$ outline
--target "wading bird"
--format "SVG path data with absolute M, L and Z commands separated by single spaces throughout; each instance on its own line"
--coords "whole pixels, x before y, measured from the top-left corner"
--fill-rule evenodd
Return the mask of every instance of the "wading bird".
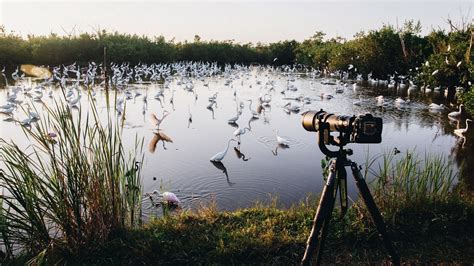
M 463 104 L 462 103 L 459 107 L 459 111 L 454 111 L 449 113 L 448 116 L 449 118 L 458 119 L 465 115 L 465 109 Z
M 274 130 L 277 141 L 278 144 L 281 145 L 285 146 L 289 146 L 290 143 L 287 139 L 283 138 L 282 137 L 278 135 L 278 130 Z
M 454 130 L 454 134 L 456 134 L 456 135 L 461 137 L 465 137 L 465 136 L 469 130 L 469 123 L 470 125 L 473 121 L 470 119 L 466 119 L 466 128 L 456 129 Z M 472 124 L 471 127 L 472 129 Z
M 360 94 L 359 99 L 359 100 L 353 102 L 353 105 L 360 106 L 362 105 L 363 99 L 362 101 L 362 97 Z
M 233 124 L 235 124 L 238 119 L 239 119 L 240 115 L 240 113 L 237 113 L 236 116 L 232 117 L 233 118 L 228 119 L 228 123 Z
M 429 109 L 432 110 L 444 110 L 445 106 L 442 104 L 431 103 L 429 106 Z
M 238 139 L 238 144 L 240 145 L 241 134 L 242 135 L 244 134 L 248 131 L 246 130 L 250 131 L 250 128 L 246 127 L 247 128 L 240 128 L 236 129 L 233 133 Z
M 172 192 L 166 191 L 162 193 L 161 193 L 157 190 L 155 190 L 151 193 L 154 194 L 161 198 L 162 203 L 167 204 L 173 206 L 177 206 L 180 202 L 179 198 Z M 149 193 L 148 196 L 151 196 Z
M 224 159 L 225 156 L 228 150 L 231 141 L 235 141 L 238 142 L 234 139 L 230 139 L 228 142 L 226 149 L 216 154 L 210 158 L 210 161 L 213 162 L 219 162 Z

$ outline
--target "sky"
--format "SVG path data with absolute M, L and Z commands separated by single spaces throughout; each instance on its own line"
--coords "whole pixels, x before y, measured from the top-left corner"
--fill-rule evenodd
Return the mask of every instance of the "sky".
M 238 43 L 259 42 L 266 43 L 284 40 L 293 40 L 301 41 L 310 37 L 317 31 L 325 32 L 328 38 L 339 36 L 350 39 L 358 32 L 379 29 L 383 24 L 402 25 L 404 21 L 409 19 L 420 20 L 423 27 L 422 34 L 427 34 L 434 28 L 448 29 L 447 18 L 459 23 L 463 18 L 472 21 L 473 7 L 474 0 L 448 0 L 442 1 L 430 0 L 420 1 L 398 0 L 366 1 L 347 0 L 325 1 L 272 1 L 268 0 L 246 1 L 226 0 L 202 1 L 153 1 L 149 0 L 135 1 L 88 0 L 76 1 L 44 1 L 38 0 L 22 1 L 0 0 L 0 24 L 4 26 L 7 32 L 13 31 L 25 37 L 29 34 L 46 35 L 53 33 L 63 35 L 95 32 L 103 29 L 152 37 L 162 35 L 168 40 L 173 38 L 177 41 L 193 40 L 196 33 L 203 40 L 233 40 Z

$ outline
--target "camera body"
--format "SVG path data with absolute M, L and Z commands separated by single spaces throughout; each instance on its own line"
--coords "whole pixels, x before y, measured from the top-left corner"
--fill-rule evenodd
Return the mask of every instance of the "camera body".
M 340 132 L 340 135 L 345 143 L 351 142 L 354 143 L 381 143 L 382 139 L 382 135 L 383 123 L 382 118 L 375 117 L 370 114 L 355 116 L 351 116 L 330 114 L 322 110 L 317 112 L 313 111 L 304 112 L 302 119 L 303 127 L 308 131 L 316 132 L 322 130 L 330 132 Z

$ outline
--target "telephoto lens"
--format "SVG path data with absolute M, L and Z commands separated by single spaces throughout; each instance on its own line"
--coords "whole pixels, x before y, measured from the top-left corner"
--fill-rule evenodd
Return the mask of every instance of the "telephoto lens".
M 312 111 L 308 111 L 302 114 L 302 123 L 303 127 L 305 130 L 314 132 L 318 131 L 318 127 L 317 114 L 322 112 L 325 113 L 327 113 L 321 110 L 320 112 Z
M 382 119 L 378 117 L 374 117 L 370 114 L 354 116 L 330 114 L 325 111 L 321 110 L 319 111 L 308 111 L 302 114 L 302 124 L 304 129 L 308 131 L 315 132 L 320 130 L 320 125 L 324 125 L 324 128 L 331 132 L 338 132 L 346 134 L 349 142 L 360 143 L 379 143 L 382 141 L 381 137 L 383 125 Z

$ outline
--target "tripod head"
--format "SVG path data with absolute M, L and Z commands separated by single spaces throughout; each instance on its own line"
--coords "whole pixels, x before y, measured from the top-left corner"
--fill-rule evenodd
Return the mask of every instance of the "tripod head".
M 347 134 L 342 133 L 344 132 L 339 132 L 339 136 L 334 136 L 330 134 L 329 127 L 328 123 L 320 122 L 318 133 L 318 146 L 323 154 L 324 154 L 328 157 L 333 158 L 339 158 L 343 157 L 346 158 L 348 154 L 349 156 L 353 154 L 353 151 L 350 149 L 344 149 L 344 146 L 348 144 L 349 142 L 347 138 Z M 326 145 L 335 145 L 339 147 L 339 150 L 335 151 L 330 150 Z

